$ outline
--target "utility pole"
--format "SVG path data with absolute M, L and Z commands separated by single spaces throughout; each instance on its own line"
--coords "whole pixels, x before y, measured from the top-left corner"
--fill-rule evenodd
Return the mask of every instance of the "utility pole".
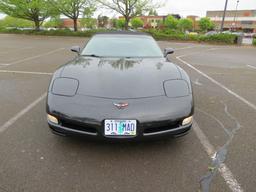
M 236 27 L 236 20 L 238 7 L 239 0 L 237 0 L 236 8 L 234 18 L 233 24 L 235 25 L 233 25 L 235 29 Z
M 220 31 L 222 32 L 223 30 L 224 24 L 226 13 L 227 8 L 228 0 L 226 0 L 224 10 L 223 16 L 222 20 L 221 27 Z

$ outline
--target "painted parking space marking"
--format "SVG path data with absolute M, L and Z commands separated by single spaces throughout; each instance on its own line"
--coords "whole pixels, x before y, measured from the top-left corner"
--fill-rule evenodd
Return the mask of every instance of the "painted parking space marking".
M 247 67 L 254 69 L 256 69 L 256 67 L 251 65 L 247 65 Z
M 217 85 L 227 91 L 227 92 L 235 97 L 256 111 L 256 105 L 247 100 L 243 97 L 234 92 L 228 88 L 224 85 L 214 79 L 198 69 L 191 64 L 181 58 L 188 56 L 192 54 L 186 54 L 188 55 L 184 55 L 178 56 L 175 58 L 184 64 L 187 65 L 187 66 L 195 71 L 209 80 L 213 83 Z M 196 54 L 195 52 L 194 54 Z
M 20 74 L 25 74 L 40 75 L 50 75 L 50 76 L 54 74 L 52 73 L 43 72 L 39 72 L 25 71 L 19 71 L 5 70 L 0 70 L 0 73 L 5 73 Z
M 11 118 L 1 126 L 0 127 L 0 134 L 7 130 L 10 126 L 11 126 L 18 120 L 22 117 L 32 109 L 43 100 L 46 98 L 47 93 L 45 93 L 38 98 L 23 109 Z
M 220 87 L 236 98 L 238 99 L 245 104 L 256 111 L 256 105 L 252 103 L 243 97 L 234 92 L 228 88 L 224 85 L 214 79 L 198 69 L 183 59 L 182 58 L 187 56 L 197 54 L 202 52 L 194 52 L 194 53 L 178 56 L 175 58 L 178 60 L 201 75 Z M 226 183 L 230 189 L 234 192 L 242 192 L 243 190 L 239 183 L 238 182 L 235 178 L 231 171 L 226 165 L 224 162 L 219 165 L 218 170 Z M 202 131 L 198 126 L 196 122 L 194 125 L 194 131 L 195 131 L 198 138 L 204 147 L 208 155 L 213 159 L 215 158 L 216 153 L 214 147 L 212 146 L 207 138 Z M 211 51 L 216 50 L 222 48 L 216 48 L 214 49 L 209 49 L 205 51 Z
M 196 48 L 200 48 L 200 46 L 186 46 L 188 47 L 175 48 L 174 50 L 176 51 L 177 49 L 177 51 L 180 50 L 189 49 Z
M 66 48 L 57 48 L 59 49 L 55 49 L 51 51 L 41 54 L 30 57 L 29 57 L 19 60 L 9 63 L 8 62 L 8 66 L 24 62 L 24 61 L 28 61 L 31 60 L 45 56 L 50 55 L 54 53 L 59 52 L 65 49 Z
M 235 178 L 231 171 L 226 165 L 225 163 L 221 163 L 219 167 L 218 166 L 218 170 L 231 190 L 233 191 L 231 192 L 242 192 L 244 191 L 238 182 Z M 200 141 L 209 157 L 213 160 L 215 157 L 216 151 L 213 146 L 209 141 L 205 134 L 203 132 L 198 125 L 196 121 L 194 121 L 193 124 L 193 130 Z
M 0 66 L 9 66 L 11 64 L 8 64 L 0 63 Z

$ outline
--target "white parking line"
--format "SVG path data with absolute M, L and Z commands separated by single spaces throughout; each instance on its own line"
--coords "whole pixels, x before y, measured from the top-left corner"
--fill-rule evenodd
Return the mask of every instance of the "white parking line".
M 215 84 L 227 91 L 227 92 L 235 97 L 256 111 L 256 105 L 252 103 L 236 93 L 231 90 L 222 84 L 198 69 L 191 64 L 180 58 L 182 58 L 192 54 L 188 54 L 186 55 L 182 55 L 175 58 L 181 61 L 181 62 L 189 67 Z M 224 179 L 226 183 L 232 191 L 233 192 L 242 192 L 243 190 L 238 182 L 233 175 L 230 169 L 223 163 L 222 163 L 218 169 Z M 197 136 L 204 147 L 208 155 L 212 158 L 213 155 L 215 150 L 214 149 L 207 138 L 202 131 L 198 126 L 197 123 L 194 123 L 194 132 L 195 130 Z M 212 50 L 214 49 L 209 49 Z
M 16 71 L 4 70 L 0 70 L 0 73 L 6 73 L 21 74 L 26 74 L 41 75 L 53 75 L 53 73 L 39 72 L 25 71 Z
M 232 191 L 233 192 L 243 192 L 243 190 L 238 182 L 235 178 L 230 170 L 226 165 L 225 163 L 221 163 L 219 168 L 218 169 L 218 170 L 221 174 L 227 184 Z M 216 152 L 213 146 L 209 141 L 205 134 L 203 132 L 199 127 L 198 125 L 194 120 L 193 125 L 193 130 L 203 146 L 208 155 L 211 159 L 213 159 Z
M 64 48 L 60 48 L 53 50 L 45 53 L 30 57 L 28 57 L 24 59 L 19 60 L 14 62 L 8 63 L 8 66 L 24 62 L 25 61 L 33 60 L 34 59 L 49 55 L 60 51 L 66 49 Z
M 0 134 L 2 133 L 15 123 L 15 122 L 28 112 L 39 103 L 44 99 L 46 98 L 46 93 L 44 93 L 44 94 L 31 103 L 10 119 L 1 126 L 0 127 Z
M 180 58 L 185 57 L 189 55 L 181 55 L 183 56 L 179 56 L 175 58 L 177 59 L 189 67 L 197 72 L 201 75 L 208 79 L 209 80 L 213 83 L 217 85 L 225 90 L 230 94 L 232 95 L 244 103 L 256 111 L 256 105 L 252 103 L 236 93 L 231 90 L 224 85 L 214 79 L 201 71 L 195 67 L 191 64 Z
M 247 65 L 247 67 L 254 69 L 256 69 L 256 67 L 251 65 Z
M 194 48 L 201 47 L 199 46 L 186 46 L 188 47 L 175 48 L 174 50 L 176 51 L 177 50 L 181 50 Z

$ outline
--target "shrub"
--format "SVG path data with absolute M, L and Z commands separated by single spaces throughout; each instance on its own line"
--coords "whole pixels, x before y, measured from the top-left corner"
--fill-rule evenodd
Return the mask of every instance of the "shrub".
M 124 29 L 125 25 L 125 19 L 118 19 L 116 24 L 117 26 L 117 28 L 122 29 Z
M 216 43 L 235 44 L 236 42 L 237 37 L 236 35 L 228 34 L 220 34 L 205 36 L 206 35 L 187 34 L 169 29 L 162 30 L 154 29 L 149 29 L 147 30 L 142 30 L 145 32 L 150 34 L 157 40 L 175 40 L 188 41 L 207 42 Z M 90 37 L 96 33 L 98 32 L 111 31 L 106 29 L 101 29 L 84 31 L 80 31 L 74 32 L 67 28 L 67 29 L 54 30 L 46 31 L 24 30 L 12 29 L 1 29 L 0 27 L 0 32 L 3 33 L 25 34 L 39 35 L 60 36 L 71 36 L 86 37 Z M 254 39 L 254 45 L 256 45 L 256 39 Z
M 132 27 L 136 29 L 140 27 L 143 27 L 144 23 L 142 22 L 144 21 L 139 18 L 133 18 L 131 21 L 131 23 Z
M 80 31 L 75 32 L 70 30 L 71 29 L 66 28 L 66 29 L 55 30 L 45 31 L 41 30 L 41 31 L 30 30 L 26 30 L 10 29 L 4 29 L 0 30 L 0 32 L 5 33 L 21 34 L 34 35 L 41 35 L 58 36 L 71 36 L 86 37 L 90 37 L 96 33 L 99 32 L 109 31 L 108 30 L 100 29 L 96 30 Z
M 184 19 L 181 19 L 178 21 L 178 25 L 177 26 L 180 31 L 184 32 L 188 30 L 191 30 L 193 27 L 193 21 L 190 19 L 182 18 Z
M 254 38 L 253 43 L 254 46 L 256 46 L 256 38 Z
M 225 34 L 221 33 L 221 34 L 210 35 L 208 36 L 204 35 L 200 35 L 199 37 L 199 41 L 207 42 L 220 43 L 232 44 L 236 43 L 237 36 L 232 34 Z
M 205 17 L 203 19 L 202 17 L 199 21 L 199 26 L 201 30 L 201 31 L 205 32 L 209 30 L 213 30 L 215 26 L 214 27 L 214 23 L 209 19 L 211 18 Z
M 171 30 L 161 30 L 152 29 L 148 30 L 143 31 L 149 33 L 157 40 L 181 40 L 203 42 L 220 43 L 231 44 L 235 44 L 237 36 L 236 35 L 228 34 L 219 34 L 207 36 L 203 35 L 195 35 L 187 34 Z
M 169 28 L 170 29 L 176 29 L 177 28 L 178 20 L 172 16 L 171 15 L 167 16 L 167 17 L 164 22 L 165 27 Z

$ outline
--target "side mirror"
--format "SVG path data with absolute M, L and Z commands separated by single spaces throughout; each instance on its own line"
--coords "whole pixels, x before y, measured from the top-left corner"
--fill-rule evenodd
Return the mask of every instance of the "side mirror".
M 79 54 L 80 52 L 80 47 L 78 46 L 72 46 L 71 49 L 72 52 L 75 52 Z
M 164 51 L 164 56 L 167 57 L 167 55 L 172 54 L 174 53 L 174 49 L 172 48 L 165 48 Z

